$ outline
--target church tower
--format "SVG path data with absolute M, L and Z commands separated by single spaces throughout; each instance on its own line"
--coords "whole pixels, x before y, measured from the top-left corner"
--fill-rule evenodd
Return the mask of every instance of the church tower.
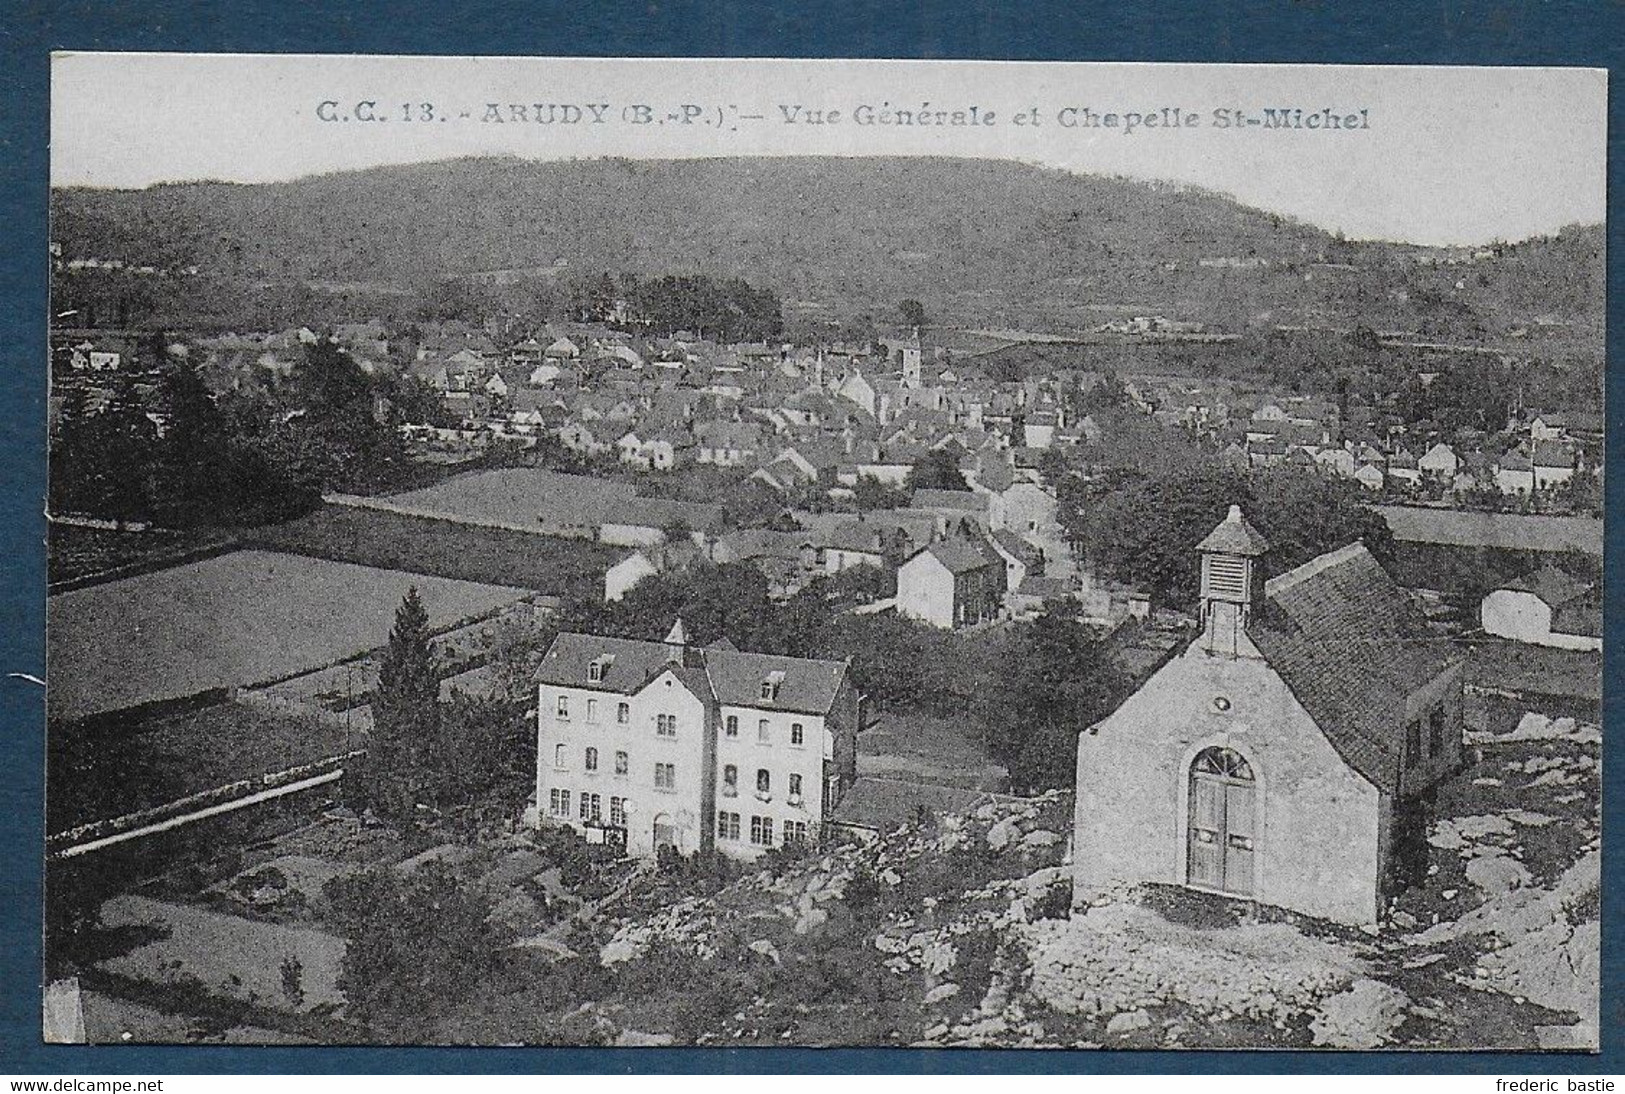
M 1202 646 L 1210 653 L 1238 656 L 1241 650 L 1242 636 L 1263 576 L 1257 561 L 1269 550 L 1267 540 L 1243 518 L 1239 505 L 1231 505 L 1226 518 L 1196 547 L 1201 556 L 1200 614 L 1203 631 Z

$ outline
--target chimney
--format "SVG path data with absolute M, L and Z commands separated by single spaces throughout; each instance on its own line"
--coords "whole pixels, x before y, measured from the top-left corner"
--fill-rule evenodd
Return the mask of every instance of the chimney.
M 687 645 L 686 631 L 681 618 L 677 617 L 673 626 L 664 640 L 667 662 L 680 665 L 685 664 L 685 656 Z
M 1247 624 L 1261 575 L 1257 561 L 1268 549 L 1267 540 L 1247 522 L 1238 505 L 1231 505 L 1226 517 L 1197 547 L 1201 557 L 1200 616 L 1203 628 L 1203 648 L 1212 653 L 1240 656 L 1241 638 Z

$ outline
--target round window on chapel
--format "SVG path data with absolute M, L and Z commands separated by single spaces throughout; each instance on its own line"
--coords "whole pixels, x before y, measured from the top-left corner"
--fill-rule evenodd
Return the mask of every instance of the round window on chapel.
M 1232 707 L 1231 701 L 1227 696 L 1217 695 L 1212 698 L 1211 702 L 1211 706 L 1214 711 L 1218 713 L 1228 713 Z

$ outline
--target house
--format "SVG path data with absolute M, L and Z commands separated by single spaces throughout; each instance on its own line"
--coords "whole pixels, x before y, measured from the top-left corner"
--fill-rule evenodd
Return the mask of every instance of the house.
M 985 552 L 967 540 L 950 539 L 931 544 L 907 559 L 898 570 L 896 608 L 899 615 L 945 629 L 981 623 L 997 617 L 1007 585 L 1004 561 L 991 551 Z
M 1148 679 L 1117 711 L 1079 735 L 1074 855 L 1075 903 L 1115 884 L 1162 883 L 1249 899 L 1354 926 L 1375 925 L 1387 900 L 1425 859 L 1426 795 L 1462 762 L 1462 661 L 1452 645 L 1426 639 L 1407 595 L 1360 542 L 1325 554 L 1265 582 L 1259 564 L 1269 546 L 1235 506 L 1201 545 L 1200 635 Z
M 1601 650 L 1602 614 L 1600 592 L 1591 584 L 1577 579 L 1551 565 L 1546 565 L 1525 576 L 1509 581 L 1488 593 L 1480 604 L 1480 615 L 1483 628 L 1489 634 L 1531 644 L 1565 649 Z
M 725 640 L 702 648 L 690 644 L 680 619 L 661 643 L 566 632 L 557 636 L 538 668 L 538 752 L 536 786 L 539 825 L 569 825 L 594 842 L 616 845 L 633 857 L 653 858 L 663 846 L 682 853 L 713 850 L 733 858 L 751 859 L 774 847 L 815 845 L 856 774 L 856 741 L 862 706 L 845 662 L 741 653 Z
M 985 530 L 990 524 L 990 504 L 988 495 L 962 490 L 918 489 L 911 494 L 910 508 L 932 513 L 936 516 L 943 527 L 968 520 Z
M 1374 491 L 1381 491 L 1385 485 L 1386 477 L 1382 466 L 1375 463 L 1364 463 L 1355 472 L 1353 477 L 1362 487 Z
M 741 466 L 755 461 L 763 444 L 763 429 L 755 422 L 712 420 L 700 423 L 694 431 L 697 444 L 696 459 L 697 463 L 728 467 Z
M 989 536 L 988 545 L 1004 561 L 1006 572 L 1006 592 L 1013 592 L 1030 576 L 1041 576 L 1044 568 L 1044 554 L 1040 549 L 1012 531 L 1003 528 L 994 530 Z
M 1443 442 L 1437 442 L 1417 460 L 1418 469 L 1424 474 L 1432 476 L 1446 483 L 1452 481 L 1461 465 L 1461 462 L 1452 448 Z

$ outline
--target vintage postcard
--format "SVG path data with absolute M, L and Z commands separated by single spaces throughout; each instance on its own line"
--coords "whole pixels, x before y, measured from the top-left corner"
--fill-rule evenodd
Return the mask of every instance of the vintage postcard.
M 1597 1049 L 1598 1043 L 1606 76 L 1598 70 L 1546 69 L 62 53 L 52 63 L 47 845 L 43 1038 L 94 1043 L 1083 1047 L 1105 1049 Z

